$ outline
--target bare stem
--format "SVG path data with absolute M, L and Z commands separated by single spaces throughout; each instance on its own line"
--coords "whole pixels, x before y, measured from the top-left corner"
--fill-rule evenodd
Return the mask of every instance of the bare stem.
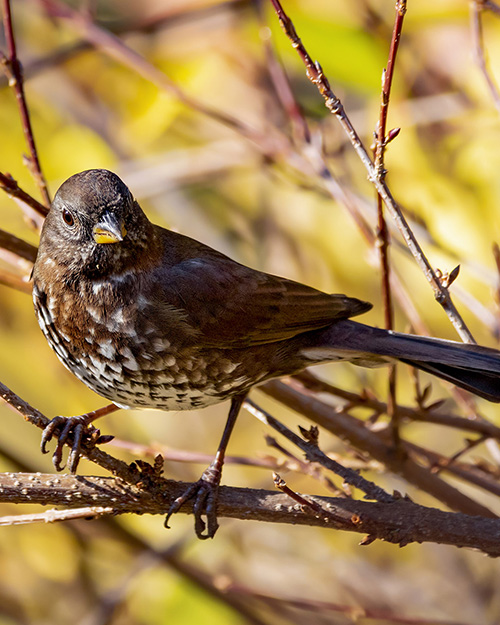
M 430 470 L 420 465 L 406 457 L 402 458 L 395 454 L 392 445 L 387 444 L 384 439 L 371 430 L 362 422 L 351 415 L 346 411 L 332 410 L 331 406 L 296 390 L 291 385 L 278 381 L 273 380 L 260 387 L 264 392 L 332 433 L 377 461 L 381 462 L 391 471 L 402 476 L 408 481 L 451 508 L 465 513 L 491 517 L 495 515 L 490 509 L 432 474 Z
M 37 255 L 37 248 L 21 239 L 1 229 L 0 230 L 0 250 L 5 250 L 13 255 L 30 263 L 34 263 Z
M 379 118 L 375 133 L 374 164 L 378 180 L 383 182 L 386 176 L 385 161 L 384 157 L 387 144 L 396 135 L 386 136 L 389 103 L 396 59 L 400 41 L 404 17 L 406 12 L 406 0 L 399 0 L 396 4 L 396 15 L 390 45 L 387 66 L 384 70 L 383 75 Z M 377 237 L 377 244 L 380 254 L 381 276 L 381 286 L 386 329 L 394 329 L 394 312 L 391 289 L 389 250 L 390 242 L 390 236 L 384 214 L 384 206 L 381 195 L 377 192 L 377 212 L 378 216 Z M 394 446 L 399 450 L 399 424 L 396 394 L 397 370 L 395 364 L 389 370 L 388 391 L 388 415 L 391 420 Z
M 378 181 L 384 181 L 386 176 L 385 163 L 385 151 L 388 143 L 394 136 L 386 136 L 389 103 L 397 53 L 399 46 L 406 7 L 406 0 L 398 0 L 396 7 L 396 14 L 389 51 L 387 66 L 383 73 L 380 110 L 375 135 L 374 164 Z M 385 325 L 387 329 L 393 329 L 394 319 L 390 280 L 390 272 L 389 253 L 390 237 L 384 215 L 382 197 L 377 193 L 378 207 L 378 234 L 377 239 L 380 252 L 380 258 L 382 274 L 382 291 L 385 314 Z
M 254 4 L 261 32 L 265 33 L 262 37 L 263 44 L 266 57 L 268 71 L 276 94 L 291 123 L 292 131 L 295 138 L 302 142 L 310 143 L 311 139 L 311 133 L 306 119 L 299 104 L 295 98 L 289 79 L 272 45 L 265 26 L 265 18 L 262 0 L 258 0 Z
M 265 151 L 273 151 L 273 147 L 278 139 L 277 135 L 268 127 L 265 133 L 259 131 L 225 112 L 204 104 L 186 93 L 162 71 L 158 69 L 126 44 L 116 35 L 91 20 L 88 14 L 83 14 L 67 5 L 55 0 L 37 0 L 51 16 L 67 22 L 77 32 L 100 51 L 116 61 L 128 67 L 161 89 L 173 95 L 193 110 L 231 128 L 250 140 L 255 142 Z
M 265 411 L 256 405 L 253 401 L 246 399 L 244 405 L 247 410 L 257 418 L 277 431 L 305 452 L 309 460 L 320 463 L 323 466 L 341 477 L 348 483 L 364 492 L 367 497 L 379 501 L 387 503 L 394 501 L 394 498 L 380 487 L 370 481 L 365 479 L 356 472 L 341 465 L 324 454 L 315 443 L 305 440 L 293 432 Z
M 493 10 L 491 6 L 487 4 L 484 0 L 473 0 L 470 5 L 471 7 L 471 19 L 473 40 L 475 52 L 476 61 L 484 77 L 496 108 L 500 113 L 500 94 L 498 86 L 488 66 L 487 56 L 484 45 L 482 18 L 483 11 L 487 8 Z
M 278 0 L 271 0 L 280 22 L 282 28 L 306 66 L 306 74 L 309 79 L 317 88 L 323 98 L 329 111 L 334 114 L 347 135 L 354 149 L 368 172 L 368 178 L 372 182 L 390 213 L 413 256 L 433 290 L 435 298 L 445 311 L 457 332 L 464 342 L 475 343 L 474 338 L 454 305 L 446 286 L 442 284 L 423 251 L 385 181 L 377 176 L 376 168 L 355 129 L 347 115 L 341 102 L 331 89 L 330 85 L 319 63 L 312 60 L 299 37 L 291 20 L 286 14 Z
M 30 156 L 28 157 L 29 168 L 38 186 L 46 207 L 50 207 L 50 198 L 46 181 L 42 172 L 36 147 L 28 108 L 24 90 L 24 82 L 21 64 L 17 56 L 16 44 L 14 34 L 10 0 L 2 0 L 3 8 L 3 17 L 5 38 L 7 43 L 8 57 L 2 55 L 1 62 L 9 80 L 9 84 L 14 90 L 19 109 L 24 134 Z
M 39 202 L 25 191 L 21 189 L 16 181 L 12 176 L 0 172 L 0 188 L 8 195 L 18 200 L 33 210 L 37 215 L 44 217 L 48 214 L 49 208 Z

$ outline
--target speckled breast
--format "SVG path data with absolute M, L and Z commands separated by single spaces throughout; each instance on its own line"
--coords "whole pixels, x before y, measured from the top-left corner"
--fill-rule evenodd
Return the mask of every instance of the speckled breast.
M 129 302 L 110 300 L 112 285 L 105 282 L 92 284 L 92 293 L 79 294 L 77 289 L 60 292 L 43 291 L 36 280 L 33 289 L 33 301 L 39 324 L 48 342 L 62 363 L 79 379 L 98 394 L 124 408 L 141 407 L 174 410 L 184 410 L 207 406 L 224 400 L 248 388 L 257 381 L 250 378 L 242 368 L 241 363 L 233 361 L 224 350 L 213 349 L 202 350 L 193 345 L 178 344 L 166 328 L 158 328 L 152 320 L 148 321 L 140 312 L 147 304 L 141 294 Z M 113 307 L 105 305 L 110 301 L 114 301 Z

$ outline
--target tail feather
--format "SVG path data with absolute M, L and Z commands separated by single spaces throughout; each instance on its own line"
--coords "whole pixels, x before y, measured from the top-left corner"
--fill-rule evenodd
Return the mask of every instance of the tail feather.
M 345 359 L 366 366 L 375 366 L 396 360 L 410 365 L 446 380 L 492 402 L 500 402 L 500 350 L 441 339 L 398 333 L 346 320 L 334 324 L 317 336 L 314 345 L 308 345 L 304 353 L 309 358 L 316 360 L 314 352 L 325 354 L 325 349 L 331 350 L 332 358 L 321 358 L 325 360 Z
M 500 403 L 500 374 L 496 375 L 488 371 L 481 370 L 467 369 L 451 366 L 441 363 L 429 363 L 400 359 L 400 361 L 410 365 L 448 381 L 476 395 L 493 402 Z

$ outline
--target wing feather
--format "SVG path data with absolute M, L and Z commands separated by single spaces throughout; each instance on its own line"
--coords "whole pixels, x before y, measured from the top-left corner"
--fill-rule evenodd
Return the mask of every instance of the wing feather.
M 192 240 L 189 258 L 173 253 L 172 238 L 168 240 L 168 259 L 177 258 L 179 262 L 161 263 L 161 274 L 155 281 L 155 298 L 157 305 L 173 307 L 181 311 L 187 323 L 197 329 L 197 339 L 204 347 L 242 347 L 282 341 L 301 333 L 325 327 L 337 320 L 344 319 L 363 313 L 371 308 L 371 304 L 339 294 L 328 294 L 297 282 L 255 270 L 235 262 L 219 252 Z M 183 236 L 168 232 L 177 238 Z

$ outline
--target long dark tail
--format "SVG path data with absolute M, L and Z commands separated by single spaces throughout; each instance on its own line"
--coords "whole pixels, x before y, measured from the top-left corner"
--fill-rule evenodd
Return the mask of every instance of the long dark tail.
M 399 333 L 372 327 L 348 320 L 335 323 L 327 329 L 315 334 L 314 344 L 308 346 L 301 352 L 312 361 L 344 359 L 364 366 L 376 366 L 395 360 L 400 361 L 437 376 L 492 402 L 500 402 L 500 350 L 446 340 Z M 327 356 L 327 351 L 331 351 L 332 357 Z

